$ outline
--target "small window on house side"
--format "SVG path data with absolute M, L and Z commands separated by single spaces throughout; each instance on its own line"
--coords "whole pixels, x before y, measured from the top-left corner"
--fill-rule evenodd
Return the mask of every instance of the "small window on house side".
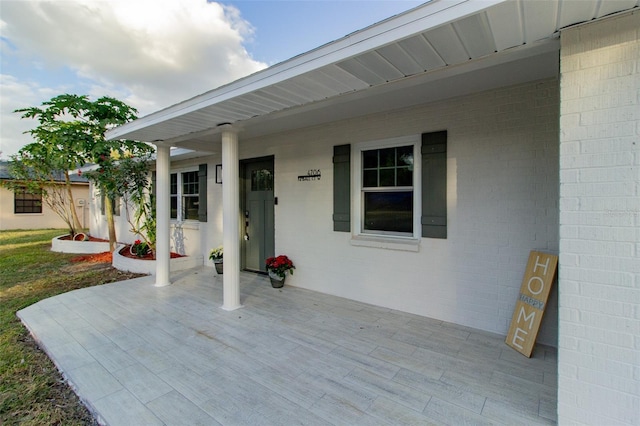
M 25 188 L 14 192 L 14 213 L 17 214 L 42 213 L 42 195 L 27 192 Z

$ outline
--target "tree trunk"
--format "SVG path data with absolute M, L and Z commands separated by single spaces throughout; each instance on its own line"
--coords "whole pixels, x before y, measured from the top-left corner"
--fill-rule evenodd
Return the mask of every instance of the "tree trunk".
M 81 232 L 83 227 L 79 220 L 75 207 L 71 184 L 68 171 L 65 171 L 65 184 L 70 205 L 69 206 L 70 211 L 72 218 L 73 225 L 72 234 L 72 238 L 76 232 Z
M 110 252 L 114 252 L 116 245 L 116 234 L 114 221 L 113 208 L 113 204 L 111 198 L 106 195 L 104 199 L 105 201 L 105 213 L 107 221 L 109 238 L 109 248 Z

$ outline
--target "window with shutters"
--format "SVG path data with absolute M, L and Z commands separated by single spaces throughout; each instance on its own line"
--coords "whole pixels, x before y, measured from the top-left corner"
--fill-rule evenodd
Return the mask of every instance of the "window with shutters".
M 415 245 L 410 250 L 417 251 L 420 238 L 447 239 L 447 130 L 442 130 L 418 135 L 350 145 L 337 145 L 333 147 L 333 230 L 339 232 L 352 232 L 351 244 L 405 250 L 408 245 Z M 389 237 L 380 242 L 378 237 Z M 352 203 L 352 196 L 357 199 Z
M 415 176 L 417 172 L 414 160 L 419 149 L 419 140 L 417 136 L 413 136 L 372 142 L 357 145 L 355 156 L 356 184 L 359 191 L 359 202 L 354 216 L 359 219 L 359 234 L 366 235 L 376 235 L 414 238 L 418 230 L 419 211 L 415 201 L 419 184 L 416 180 Z

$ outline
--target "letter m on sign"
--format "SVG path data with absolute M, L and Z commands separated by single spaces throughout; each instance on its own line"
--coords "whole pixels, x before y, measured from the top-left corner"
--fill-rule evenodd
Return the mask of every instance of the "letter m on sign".
M 530 254 L 522 283 L 519 296 L 515 306 L 510 328 L 505 343 L 527 357 L 531 356 L 553 282 L 555 277 L 558 260 L 557 256 L 532 250 Z

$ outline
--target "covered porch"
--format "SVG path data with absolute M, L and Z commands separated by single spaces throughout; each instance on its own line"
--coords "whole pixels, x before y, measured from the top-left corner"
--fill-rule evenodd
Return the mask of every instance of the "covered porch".
M 557 349 L 538 345 L 530 360 L 504 345 L 504 336 L 294 287 L 271 288 L 266 276 L 240 272 L 241 303 L 247 307 L 230 312 L 218 308 L 222 303 L 222 280 L 205 267 L 171 275 L 173 286 L 154 287 L 154 276 L 78 290 L 39 302 L 19 312 L 19 316 L 97 417 L 110 425 L 149 424 L 556 424 Z

